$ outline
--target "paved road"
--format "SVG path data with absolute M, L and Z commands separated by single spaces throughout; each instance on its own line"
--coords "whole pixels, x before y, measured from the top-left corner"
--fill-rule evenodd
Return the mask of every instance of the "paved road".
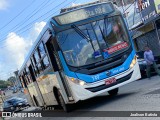
M 160 111 L 160 78 L 159 76 L 155 76 L 150 79 L 144 79 L 133 82 L 120 88 L 119 94 L 117 96 L 113 97 L 107 96 L 109 95 L 102 96 L 85 101 L 80 103 L 76 105 L 76 109 L 71 113 L 73 114 L 77 111 L 122 111 Z M 66 117 L 51 118 L 47 117 L 49 118 L 38 118 L 37 120 L 50 120 L 54 119 L 57 120 L 80 120 L 85 118 L 79 117 Z M 111 117 L 113 118 L 93 117 L 88 117 L 84 119 L 91 120 L 96 120 L 98 119 L 103 120 L 107 119 L 105 120 L 129 120 L 132 118 L 117 118 Z M 140 120 L 148 120 L 152 119 L 155 120 L 155 119 L 159 120 L 160 118 L 133 118 L 131 119 Z M 36 120 L 34 117 L 34 119 L 28 118 L 24 118 L 21 120 Z M 83 112 L 82 114 L 79 116 L 83 116 Z M 15 119 L 11 119 L 13 120 L 17 120 L 17 118 Z

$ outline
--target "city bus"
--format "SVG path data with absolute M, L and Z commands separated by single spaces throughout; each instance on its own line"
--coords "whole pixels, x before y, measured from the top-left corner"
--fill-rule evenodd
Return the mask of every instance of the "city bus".
M 47 106 L 58 105 L 62 107 L 66 111 L 70 111 L 70 105 L 105 93 L 113 96 L 117 94 L 120 87 L 138 79 L 141 77 L 138 64 L 131 37 L 130 36 L 126 25 L 122 15 L 117 6 L 110 2 L 97 2 L 99 1 L 73 7 L 62 9 L 59 15 L 52 17 L 47 23 L 39 35 L 36 41 L 25 60 L 24 64 L 22 66 L 19 71 L 19 78 L 22 84 L 25 89 L 24 91 L 31 105 L 38 106 Z

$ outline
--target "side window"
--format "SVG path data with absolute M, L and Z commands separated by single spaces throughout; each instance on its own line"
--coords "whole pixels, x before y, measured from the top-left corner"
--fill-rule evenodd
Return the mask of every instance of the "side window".
M 39 59 L 39 54 L 37 50 L 36 50 L 34 54 L 35 62 L 38 63 L 38 62 L 40 58 Z
M 50 65 L 48 57 L 44 46 L 43 42 L 41 42 L 38 47 L 37 49 L 32 56 L 30 60 L 31 60 L 31 65 L 33 69 L 32 68 L 33 76 L 35 73 L 35 77 L 39 76 L 39 74 L 43 73 L 45 69 L 47 69 Z M 31 73 L 28 77 L 29 82 L 30 81 L 31 75 Z M 25 70 L 28 71 L 28 68 Z
M 33 57 L 30 58 L 31 62 L 31 65 L 33 69 L 34 74 L 36 75 L 36 71 L 35 73 L 36 70 L 35 65 L 33 63 L 33 58 L 32 60 Z
M 30 72 L 30 77 L 31 77 L 33 82 L 36 81 L 36 77 L 35 74 L 32 63 L 31 63 L 28 68 L 28 69 Z
M 37 64 L 38 69 L 39 73 L 40 74 L 41 74 L 43 70 L 42 69 L 41 62 Z
M 29 83 L 29 81 L 26 70 L 25 69 L 23 73 L 26 84 L 27 86 Z
M 19 76 L 20 82 L 23 88 L 25 88 L 24 79 L 23 81 L 22 75 Z
M 58 58 L 56 51 L 58 48 L 59 47 L 55 44 L 58 44 L 54 41 L 57 41 L 53 38 L 51 38 L 51 39 L 47 41 L 46 45 L 49 56 L 53 67 L 54 71 L 57 71 L 61 69 L 61 66 L 59 61 Z
M 27 82 L 25 78 L 24 73 L 22 73 L 22 78 L 25 89 L 27 86 Z
M 31 63 L 34 69 L 35 75 L 38 76 L 39 72 L 37 68 L 36 63 L 34 56 L 33 54 L 33 57 L 31 59 Z
M 49 67 L 49 61 L 47 56 L 46 55 L 42 61 L 43 63 L 43 68 L 45 69 Z
M 42 72 L 42 67 L 41 58 L 39 46 L 38 48 L 35 52 L 34 54 L 37 70 L 38 68 L 38 74 L 41 74 Z M 44 51 L 43 52 L 44 54 Z M 42 52 L 41 51 L 41 53 L 42 53 Z
M 40 73 L 41 72 L 42 72 L 47 68 L 49 67 L 49 62 L 45 48 L 43 43 L 42 41 L 39 45 L 38 49 L 40 53 L 41 59 L 38 65 Z M 40 66 L 41 63 L 41 68 Z
M 46 51 L 45 52 L 44 44 L 41 42 L 38 48 L 40 53 L 41 58 L 45 55 Z
M 29 71 L 28 67 L 26 67 L 26 72 L 29 84 L 30 83 L 34 82 L 33 81 L 31 77 L 31 75 Z

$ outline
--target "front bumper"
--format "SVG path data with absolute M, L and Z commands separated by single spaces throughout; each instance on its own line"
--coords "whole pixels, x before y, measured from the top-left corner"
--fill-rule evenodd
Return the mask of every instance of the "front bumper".
M 119 87 L 124 85 L 141 78 L 141 74 L 140 74 L 138 62 L 137 62 L 133 68 L 128 70 L 124 72 L 111 77 L 109 78 L 111 78 L 115 77 L 117 80 L 117 82 L 109 85 L 105 85 L 105 79 L 97 82 L 91 83 L 89 83 L 83 86 L 72 83 L 74 82 L 69 81 L 73 97 L 74 97 L 75 102 L 79 101 L 80 100 L 85 100 L 101 94 L 111 90 Z

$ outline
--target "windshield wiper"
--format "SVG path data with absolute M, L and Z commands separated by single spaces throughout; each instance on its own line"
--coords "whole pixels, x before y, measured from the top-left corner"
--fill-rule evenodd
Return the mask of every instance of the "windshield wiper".
M 105 34 L 103 32 L 100 26 L 99 27 L 100 31 L 104 40 L 106 44 L 107 48 L 109 48 L 109 46 L 106 40 Z
M 74 24 L 70 26 L 73 28 L 74 28 L 75 31 L 81 36 L 85 39 L 88 41 L 86 42 L 90 42 L 92 47 L 95 53 L 95 51 L 96 51 L 92 42 L 92 39 L 87 35 L 80 29 L 75 25 Z
M 75 31 L 85 39 L 88 41 L 86 42 L 90 42 L 91 40 L 88 35 L 87 35 L 75 25 L 74 24 L 70 26 L 73 28 L 74 28 Z

